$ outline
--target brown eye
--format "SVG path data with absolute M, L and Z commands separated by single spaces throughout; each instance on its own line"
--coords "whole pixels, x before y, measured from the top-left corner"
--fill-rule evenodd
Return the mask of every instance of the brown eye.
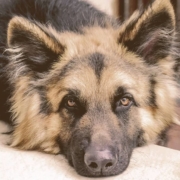
M 128 106 L 131 102 L 132 101 L 128 98 L 125 97 L 120 100 L 120 101 L 123 106 Z
M 76 104 L 75 100 L 71 99 L 70 98 L 67 102 L 67 105 L 70 107 L 75 107 L 76 105 Z

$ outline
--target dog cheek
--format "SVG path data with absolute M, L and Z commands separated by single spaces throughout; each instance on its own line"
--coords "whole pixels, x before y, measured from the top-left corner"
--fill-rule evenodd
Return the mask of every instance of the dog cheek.
M 126 127 L 126 131 L 127 133 L 129 138 L 136 142 L 137 142 L 137 140 L 138 136 L 141 131 L 142 127 L 141 129 L 140 117 L 141 118 L 139 115 L 138 111 L 136 107 L 132 107 L 132 108 L 129 113 L 129 119 L 126 126 L 128 127 Z
M 27 150 L 31 149 L 45 152 L 53 154 L 56 154 L 60 152 L 60 148 L 58 143 L 57 142 L 58 137 L 61 129 L 61 122 L 58 115 L 56 114 L 51 114 L 48 116 L 38 115 L 33 118 L 29 119 L 27 118 L 19 124 L 17 125 L 15 130 L 13 134 L 13 141 L 11 145 L 12 146 L 18 147 L 18 148 Z

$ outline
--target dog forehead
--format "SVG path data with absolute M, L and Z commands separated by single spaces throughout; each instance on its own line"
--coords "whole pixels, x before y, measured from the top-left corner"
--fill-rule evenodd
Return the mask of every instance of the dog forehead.
M 95 100 L 100 98 L 104 100 L 112 96 L 119 87 L 123 87 L 130 90 L 129 91 L 133 94 L 139 93 L 137 91 L 146 89 L 148 81 L 146 75 L 143 75 L 143 72 L 141 72 L 141 67 L 138 69 L 133 63 L 129 63 L 121 57 L 115 56 L 107 55 L 97 52 L 96 52 L 87 55 L 87 56 L 75 61 L 69 62 L 69 68 L 64 68 L 68 71 L 64 74 L 66 74 L 63 79 L 63 87 L 66 89 L 77 89 L 84 98 L 89 99 L 93 99 Z

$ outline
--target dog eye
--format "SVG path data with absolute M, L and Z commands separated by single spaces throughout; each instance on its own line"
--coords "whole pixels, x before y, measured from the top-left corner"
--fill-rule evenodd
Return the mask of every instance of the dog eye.
M 70 107 L 76 107 L 77 105 L 75 101 L 76 100 L 70 99 L 68 100 L 67 101 L 67 105 Z
M 134 102 L 133 98 L 131 94 L 125 94 L 124 96 L 120 95 L 121 96 L 116 96 L 115 99 L 114 109 L 117 111 L 122 110 L 128 109 Z
M 65 96 L 60 104 L 58 111 L 60 111 L 65 108 L 67 110 L 69 110 L 65 112 L 70 113 L 75 117 L 78 118 L 82 116 L 86 111 L 85 104 L 85 102 L 84 102 L 77 97 L 73 95 L 69 95 Z
M 120 99 L 120 101 L 121 105 L 125 106 L 129 106 L 131 102 L 130 98 L 124 97 Z
M 76 98 L 73 96 L 69 96 L 65 98 L 64 103 L 65 107 L 68 109 L 72 109 L 72 110 L 77 108 L 78 106 L 78 102 L 77 98 Z

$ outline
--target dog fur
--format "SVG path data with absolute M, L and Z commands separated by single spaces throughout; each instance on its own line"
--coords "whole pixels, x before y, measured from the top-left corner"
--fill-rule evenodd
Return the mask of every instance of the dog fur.
M 107 176 L 119 174 L 127 168 L 133 148 L 149 143 L 164 143 L 163 134 L 172 123 L 178 123 L 176 109 L 178 96 L 178 86 L 175 69 L 177 65 L 178 49 L 176 41 L 176 25 L 174 11 L 169 0 L 157 0 L 143 11 L 137 11 L 126 21 L 121 26 L 117 21 L 94 8 L 84 1 L 70 0 L 11 0 L 6 2 L 0 1 L 0 49 L 1 81 L 3 85 L 1 91 L 1 105 L 0 118 L 12 122 L 14 127 L 11 146 L 26 150 L 37 150 L 54 154 L 63 153 L 79 174 L 86 176 Z

